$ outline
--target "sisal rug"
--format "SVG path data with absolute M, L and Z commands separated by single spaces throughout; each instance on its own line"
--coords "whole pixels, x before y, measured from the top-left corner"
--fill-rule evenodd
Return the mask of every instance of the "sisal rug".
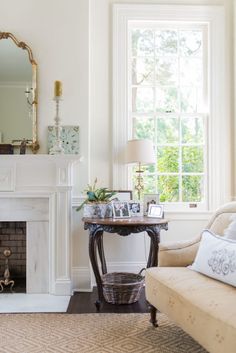
M 189 336 L 168 320 L 164 314 L 158 314 L 160 327 L 154 328 L 149 322 L 149 314 L 0 314 L 0 353 L 8 353 L 91 353 L 200 353 L 207 353 L 204 349 Z

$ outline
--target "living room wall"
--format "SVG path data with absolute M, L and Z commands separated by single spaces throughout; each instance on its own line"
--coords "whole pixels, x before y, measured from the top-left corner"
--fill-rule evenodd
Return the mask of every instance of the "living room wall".
M 91 180 L 97 176 L 105 185 L 112 185 L 112 158 L 111 154 L 112 142 L 112 5 L 116 3 L 126 3 L 130 4 L 134 3 L 157 4 L 206 5 L 223 5 L 225 9 L 226 23 L 226 57 L 228 72 L 226 73 L 227 81 L 226 85 L 231 104 L 229 108 L 229 113 L 233 122 L 233 82 L 232 78 L 233 60 L 233 33 L 232 29 L 233 19 L 233 1 L 223 0 L 214 1 L 210 0 L 169 0 L 171 1 L 159 0 L 146 1 L 138 0 L 91 0 L 91 38 L 90 42 L 91 58 L 91 95 L 93 98 L 93 103 L 91 106 L 91 155 L 93 159 L 91 174 Z M 171 220 L 168 233 L 163 232 L 163 240 L 177 240 L 191 238 L 195 236 L 207 223 L 211 213 L 206 212 L 194 217 L 186 213 L 172 214 L 167 215 Z M 107 237 L 108 250 L 110 261 L 117 261 L 121 263 L 128 261 L 128 253 L 127 249 L 132 249 L 134 240 L 123 246 L 119 241 L 119 252 L 117 252 L 117 248 L 113 246 L 112 240 Z M 139 242 L 135 254 L 135 260 L 131 257 L 131 261 L 144 262 L 144 249 L 142 237 L 135 242 Z M 232 199 L 233 197 L 233 187 L 232 189 Z M 110 163 L 106 163 L 109 159 Z
M 60 79 L 63 83 L 63 101 L 61 105 L 61 112 L 62 124 L 79 125 L 81 130 L 80 139 L 81 154 L 84 159 L 80 164 L 75 176 L 76 186 L 74 190 L 74 206 L 85 185 L 96 177 L 102 185 L 112 187 L 112 131 L 111 127 L 112 121 L 112 3 L 150 3 L 155 4 L 168 3 L 164 0 L 149 1 L 131 0 L 72 0 L 68 1 L 62 0 L 39 1 L 35 0 L 12 0 L 6 1 L 0 0 L 0 31 L 8 31 L 31 46 L 38 65 L 39 109 L 39 141 L 41 147 L 39 153 L 47 153 L 47 126 L 53 124 L 54 115 L 53 88 L 53 82 Z M 148 246 L 148 240 L 142 234 L 138 236 L 131 236 L 125 239 L 106 236 L 105 243 L 108 261 L 112 269 L 130 269 L 135 270 L 145 263 Z M 90 269 L 87 250 L 88 237 L 81 223 L 81 215 L 73 209 L 72 254 L 72 263 L 75 286 L 86 289 L 90 286 Z M 205 224 L 209 214 L 201 214 L 197 219 L 193 220 L 186 214 L 172 215 L 173 220 L 170 224 L 170 230 L 162 235 L 168 240 L 186 239 L 195 236 Z M 216 1 L 208 0 L 171 0 L 168 4 L 188 4 L 225 5 L 227 27 L 226 32 L 227 40 L 228 76 L 232 76 L 233 46 L 232 32 L 233 0 L 220 0 Z M 228 92 L 232 92 L 232 82 L 228 84 Z
M 89 109 L 88 80 L 88 69 L 89 65 L 88 54 L 89 52 L 88 47 L 89 23 L 88 19 L 89 7 L 89 2 L 85 0 L 78 1 L 74 0 L 67 1 L 63 0 L 58 1 L 54 0 L 40 2 L 36 0 L 12 0 L 6 1 L 0 0 L 0 31 L 12 32 L 18 39 L 27 43 L 32 49 L 36 61 L 38 65 L 38 90 L 39 94 L 38 115 L 38 126 L 40 149 L 39 153 L 47 153 L 47 126 L 54 124 L 55 106 L 53 99 L 53 87 L 55 79 L 63 81 L 63 100 L 61 106 L 61 114 L 62 124 L 75 125 L 79 125 L 81 129 L 81 153 L 84 157 L 85 163 L 81 164 L 80 185 L 86 185 L 88 177 L 88 113 Z

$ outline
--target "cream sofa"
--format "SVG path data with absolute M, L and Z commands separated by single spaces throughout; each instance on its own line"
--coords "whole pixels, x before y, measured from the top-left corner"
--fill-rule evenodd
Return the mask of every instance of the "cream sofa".
M 156 308 L 165 314 L 203 346 L 208 351 L 212 353 L 236 353 L 236 288 L 213 279 L 193 271 L 186 267 L 192 263 L 197 252 L 201 236 L 200 235 L 192 241 L 164 244 L 160 244 L 159 255 L 159 267 L 155 268 L 151 268 L 146 271 L 146 296 L 147 300 L 151 305 L 151 322 L 156 326 Z M 223 235 L 224 230 L 229 225 L 231 216 L 236 213 L 236 202 L 231 202 L 218 209 L 205 228 L 210 229 L 217 234 Z

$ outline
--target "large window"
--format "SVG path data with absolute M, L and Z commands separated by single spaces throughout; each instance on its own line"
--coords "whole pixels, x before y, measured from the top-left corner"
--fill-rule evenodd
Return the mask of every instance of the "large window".
M 166 205 L 164 210 L 190 210 L 191 214 L 196 211 L 212 210 L 231 199 L 231 182 L 230 99 L 230 80 L 226 73 L 229 62 L 227 55 L 230 44 L 225 33 L 224 8 L 219 6 L 152 5 L 118 4 L 113 6 L 113 137 L 113 189 L 130 189 L 134 184 L 135 170 L 126 166 L 123 152 L 129 140 L 135 138 L 147 138 L 153 140 L 156 156 L 156 163 L 145 168 L 144 176 L 146 193 L 159 193 L 161 201 Z
M 171 22 L 165 24 L 155 21 L 129 23 L 129 53 L 128 60 L 130 123 L 132 131 L 132 138 L 145 138 L 152 139 L 155 147 L 156 155 L 156 164 L 146 168 L 144 173 L 145 193 L 159 192 L 161 202 L 188 203 L 195 207 L 197 203 L 205 203 L 207 192 L 207 132 L 206 134 L 208 105 L 207 98 L 207 79 L 208 75 L 207 60 L 207 26 L 200 25 Z M 132 176 L 135 183 L 135 168 Z

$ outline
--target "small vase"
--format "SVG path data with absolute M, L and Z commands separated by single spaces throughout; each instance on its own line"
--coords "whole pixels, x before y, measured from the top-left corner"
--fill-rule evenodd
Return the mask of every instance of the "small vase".
M 111 218 L 112 216 L 112 207 L 111 203 L 89 203 L 84 205 L 83 214 L 84 217 L 93 218 Z

